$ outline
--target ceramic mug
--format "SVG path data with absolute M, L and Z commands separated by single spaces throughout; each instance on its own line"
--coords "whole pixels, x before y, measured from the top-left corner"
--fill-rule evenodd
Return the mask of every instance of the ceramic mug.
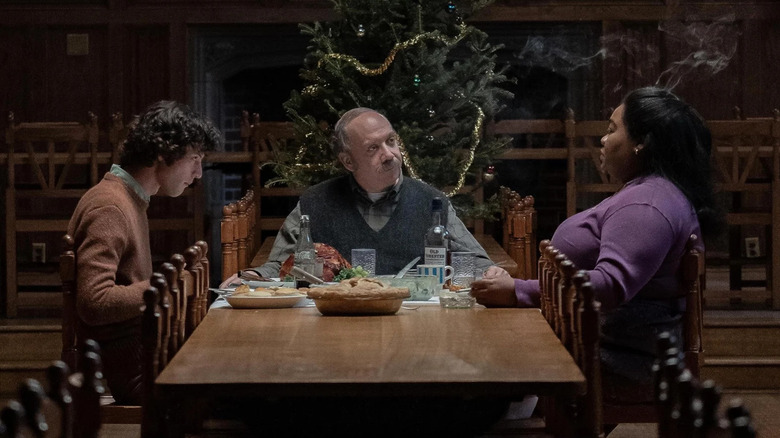
M 443 285 L 446 281 L 452 279 L 453 275 L 453 267 L 448 265 L 429 265 L 421 264 L 417 266 L 417 276 L 432 276 L 437 278 L 439 285 Z

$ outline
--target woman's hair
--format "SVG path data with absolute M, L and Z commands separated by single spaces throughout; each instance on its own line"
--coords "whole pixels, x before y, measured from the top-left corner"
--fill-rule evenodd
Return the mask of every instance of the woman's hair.
M 695 109 L 668 90 L 655 87 L 648 87 L 633 90 L 623 99 L 624 109 L 623 121 L 632 140 L 644 146 L 638 154 L 643 167 L 640 172 L 644 174 L 658 174 L 668 179 L 678 187 L 693 205 L 698 217 L 702 233 L 706 236 L 718 233 L 723 225 L 723 217 L 715 203 L 711 170 L 712 141 L 710 132 L 703 119 Z
M 162 157 L 167 165 L 171 165 L 186 154 L 188 146 L 197 152 L 211 151 L 221 148 L 222 140 L 220 132 L 212 125 L 210 121 L 201 115 L 196 113 L 186 105 L 172 101 L 160 101 L 149 106 L 139 118 L 136 124 L 131 127 L 120 154 L 120 164 L 123 168 L 128 169 L 153 166 L 158 157 Z

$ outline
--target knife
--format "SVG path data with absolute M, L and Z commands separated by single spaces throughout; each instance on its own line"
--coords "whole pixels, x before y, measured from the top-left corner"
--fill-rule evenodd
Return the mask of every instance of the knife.
M 302 276 L 312 283 L 316 284 L 320 284 L 325 283 L 322 279 L 304 270 L 297 266 L 293 266 L 291 272 Z
M 396 274 L 394 278 L 403 278 L 404 275 L 419 261 L 421 257 L 419 255 L 406 265 Z

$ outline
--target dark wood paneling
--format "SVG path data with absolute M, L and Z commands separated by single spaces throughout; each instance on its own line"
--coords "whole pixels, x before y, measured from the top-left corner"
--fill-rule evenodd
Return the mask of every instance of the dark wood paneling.
M 742 64 L 744 87 L 743 99 L 741 105 L 744 117 L 772 117 L 771 110 L 780 108 L 780 62 L 780 21 L 745 22 L 742 52 L 743 60 Z
M 2 81 L 0 85 L 0 114 L 2 118 L 0 125 L 4 127 L 8 111 L 13 111 L 17 118 L 28 118 L 27 103 L 33 85 L 32 78 L 28 75 L 30 58 L 26 55 L 31 52 L 32 44 L 31 33 L 26 27 L 0 27 L 0 77 Z
M 612 109 L 618 106 L 626 93 L 633 89 L 654 84 L 661 73 L 660 61 L 661 55 L 660 39 L 656 23 L 635 22 L 631 23 L 610 21 L 605 23 L 603 29 L 602 44 L 605 51 L 604 70 L 604 90 L 606 106 L 604 118 L 608 118 Z
M 107 114 L 108 110 L 105 90 L 108 73 L 106 64 L 107 40 L 105 27 L 69 27 L 19 26 L 0 28 L 0 75 L 3 79 L 0 89 L 0 108 L 4 115 L 13 110 L 17 121 L 84 121 L 89 110 L 97 114 Z M 89 42 L 89 53 L 81 56 L 67 55 L 67 34 L 87 35 Z
M 43 79 L 46 93 L 45 102 L 40 103 L 46 107 L 45 120 L 54 121 L 85 121 L 87 112 L 91 111 L 98 115 L 108 114 L 106 92 L 108 73 L 106 56 L 108 48 L 107 32 L 105 27 L 55 27 L 48 30 L 45 36 L 45 51 L 32 68 L 43 72 Z M 67 54 L 66 43 L 68 34 L 80 34 L 87 35 L 89 43 L 89 54 L 76 56 Z
M 150 104 L 158 100 L 171 98 L 169 87 L 171 72 L 169 62 L 169 37 L 168 26 L 162 25 L 154 26 L 129 26 L 127 30 L 127 45 L 125 49 L 125 59 L 124 104 L 123 111 L 126 116 L 137 114 Z
M 742 26 L 742 22 L 688 22 L 659 27 L 661 31 L 662 50 L 661 65 L 667 66 L 668 71 L 661 75 L 661 85 L 672 85 L 675 92 L 696 108 L 705 119 L 728 119 L 733 117 L 733 107 L 741 104 L 741 99 L 743 94 L 741 72 L 743 65 L 740 46 L 749 43 L 740 38 Z

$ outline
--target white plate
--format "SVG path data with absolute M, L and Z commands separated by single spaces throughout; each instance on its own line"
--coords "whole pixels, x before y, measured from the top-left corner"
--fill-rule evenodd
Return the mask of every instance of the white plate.
M 304 295 L 292 295 L 290 296 L 254 297 L 248 296 L 230 296 L 226 297 L 227 302 L 234 308 L 286 308 L 293 307 L 307 297 Z

